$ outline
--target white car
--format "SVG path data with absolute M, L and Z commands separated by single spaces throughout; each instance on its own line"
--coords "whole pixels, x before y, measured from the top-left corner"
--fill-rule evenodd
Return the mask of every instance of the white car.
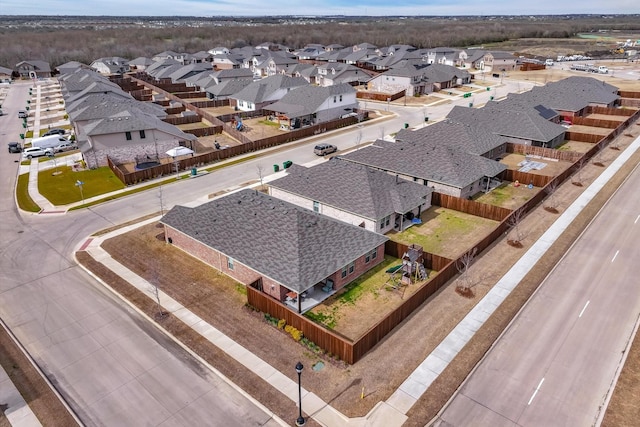
M 54 152 L 52 148 L 30 147 L 23 150 L 23 154 L 22 155 L 23 159 L 30 159 L 34 157 L 38 157 L 45 156 L 54 157 Z
M 63 143 L 53 148 L 54 153 L 66 152 L 67 151 L 75 150 L 78 148 L 76 144 L 71 142 L 66 142 L 68 143 Z

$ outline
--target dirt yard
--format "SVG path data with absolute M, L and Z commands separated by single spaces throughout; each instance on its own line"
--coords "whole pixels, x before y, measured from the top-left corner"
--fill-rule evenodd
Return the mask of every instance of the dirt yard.
M 571 166 L 571 163 L 564 161 L 557 161 L 552 159 L 530 158 L 531 162 L 532 161 L 546 165 L 541 169 L 531 169 L 528 173 L 547 176 L 557 176 Z M 505 156 L 503 158 L 500 162 L 506 165 L 509 169 L 518 170 L 522 167 L 519 164 L 525 160 L 525 155 L 513 153 Z

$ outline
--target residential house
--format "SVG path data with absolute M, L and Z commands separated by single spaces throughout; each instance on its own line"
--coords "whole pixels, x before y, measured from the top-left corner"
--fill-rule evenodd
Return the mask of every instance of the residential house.
M 182 65 L 181 63 L 173 59 L 161 59 L 163 60 L 154 61 L 154 63 L 146 67 L 144 71 L 145 71 L 147 75 L 154 77 L 161 71 L 166 68 L 172 67 L 174 71 L 180 68 Z
M 60 65 L 55 68 L 58 74 L 62 75 L 66 74 L 70 74 L 75 72 L 79 69 L 90 70 L 90 66 L 84 64 L 77 61 L 70 61 Z
M 536 86 L 530 91 L 519 94 L 509 94 L 504 101 L 506 105 L 514 102 L 531 107 L 542 105 L 557 112 L 556 124 L 562 121 L 572 122 L 572 118 L 576 116 L 584 116 L 589 106 L 613 107 L 619 101 L 618 88 L 608 83 L 591 77 L 579 76 L 574 76 L 555 82 L 550 82 L 543 86 Z
M 99 73 L 105 75 L 123 74 L 130 71 L 129 62 L 127 59 L 119 57 L 107 57 L 94 60 L 90 65 L 90 67 Z
M 227 55 L 231 52 L 230 51 L 227 47 L 216 47 L 207 51 L 209 54 L 214 56 L 217 55 Z
M 202 63 L 194 63 L 187 65 L 181 67 L 173 72 L 167 76 L 175 83 L 180 82 L 184 82 L 184 80 L 190 77 L 203 74 L 207 75 L 212 71 L 211 64 L 207 62 Z
M 452 119 L 445 119 L 434 124 L 415 130 L 403 129 L 398 132 L 395 137 L 395 142 L 404 142 L 418 144 L 428 144 L 432 142 L 436 142 L 444 146 L 450 147 L 490 159 L 497 160 L 503 157 L 506 151 L 507 139 L 493 132 L 488 128 L 484 126 L 477 126 L 466 123 L 456 121 Z
M 304 63 L 299 63 L 289 68 L 284 74 L 288 75 L 292 77 L 301 77 L 305 79 L 308 83 L 313 84 L 318 84 L 319 70 L 315 65 Z
M 130 63 L 129 64 L 130 70 L 140 71 L 144 71 L 155 62 L 152 59 L 144 57 L 138 57 L 128 62 Z
M 497 178 L 507 167 L 503 164 L 485 157 L 472 154 L 460 148 L 443 145 L 436 141 L 422 142 L 418 143 L 410 142 L 390 142 L 382 140 L 377 140 L 371 145 L 341 156 L 342 159 L 384 171 L 393 175 L 431 187 L 438 192 L 462 198 L 467 198 L 485 189 L 487 182 Z
M 192 63 L 211 63 L 213 59 L 213 54 L 210 53 L 206 51 L 199 51 L 191 55 L 192 59 Z
M 295 67 L 299 63 L 297 59 L 293 56 L 281 55 L 272 55 L 267 61 L 267 76 L 278 74 L 288 74 L 289 69 Z
M 215 54 L 212 59 L 213 69 L 217 70 L 232 69 L 241 68 L 243 63 L 244 57 L 234 54 L 228 54 Z
M 211 84 L 202 88 L 206 91 L 206 96 L 210 99 L 219 100 L 232 98 L 236 94 L 240 92 L 249 85 L 253 83 L 253 79 L 241 78 L 236 79 L 227 79 L 217 84 Z
M 301 312 L 320 302 L 381 262 L 384 257 L 385 236 L 343 222 L 297 206 L 253 190 L 245 189 L 195 207 L 175 206 L 160 221 L 165 227 L 165 235 L 167 242 L 244 284 L 249 285 L 261 279 L 256 287 L 269 296 Z
M 336 119 L 354 111 L 359 107 L 356 97 L 356 90 L 348 84 L 344 83 L 327 87 L 307 85 L 297 87 L 284 94 L 281 99 L 262 108 L 268 112 L 273 112 L 273 121 L 278 121 L 281 128 L 288 129 L 321 123 Z
M 527 145 L 555 148 L 564 141 L 566 129 L 562 126 L 550 120 L 556 113 L 542 106 L 537 108 L 529 106 L 513 110 L 508 104 L 499 102 L 491 102 L 478 109 L 456 106 L 451 110 L 447 117 L 459 122 L 482 127 L 504 138 L 509 142 Z
M 294 88 L 308 85 L 307 81 L 303 78 L 297 77 L 291 77 L 284 75 L 274 75 L 251 83 L 239 92 L 230 97 L 236 107 L 242 111 L 250 111 L 259 110 L 268 105 L 282 98 L 288 92 Z
M 412 219 L 420 217 L 421 213 L 431 206 L 432 188 L 420 184 L 398 178 L 384 172 L 334 157 L 328 161 L 308 168 L 294 164 L 287 171 L 287 175 L 269 183 L 269 194 L 277 198 L 327 216 L 383 234 L 391 230 L 403 230 L 412 225 Z
M 4 81 L 8 80 L 12 80 L 13 76 L 13 70 L 9 68 L 3 67 L 0 66 L 0 80 Z
M 507 52 L 497 51 L 492 51 L 485 53 L 483 60 L 485 70 L 497 72 L 502 71 L 515 70 L 517 66 L 518 58 L 512 54 Z
M 439 64 L 451 66 L 462 66 L 466 55 L 465 51 L 459 49 L 447 47 L 435 47 L 437 48 L 426 49 L 421 52 L 427 63 L 432 64 Z
M 322 86 L 329 86 L 337 84 L 346 83 L 357 85 L 364 84 L 371 79 L 371 73 L 353 65 L 341 63 L 328 63 L 317 66 L 317 83 Z
M 157 62 L 159 61 L 163 61 L 169 59 L 173 60 L 183 65 L 185 64 L 185 58 L 186 54 L 184 53 L 179 53 L 172 51 L 165 51 L 160 53 L 153 56 L 152 59 L 153 60 Z
M 430 93 L 436 91 L 469 83 L 471 78 L 470 73 L 465 70 L 461 70 L 455 67 L 441 64 L 427 64 L 421 60 L 416 61 L 407 61 L 394 67 L 387 71 L 374 77 L 368 83 L 368 89 L 374 91 L 392 94 L 405 90 L 406 96 L 413 96 Z
M 51 71 L 49 63 L 44 61 L 38 60 L 29 60 L 20 62 L 15 66 L 15 70 L 21 78 L 29 78 L 33 79 L 40 78 L 47 78 L 51 77 Z
M 88 167 L 93 168 L 107 165 L 107 156 L 116 164 L 133 163 L 138 158 L 145 156 L 155 159 L 166 157 L 165 151 L 178 146 L 192 146 L 193 142 L 197 139 L 194 135 L 185 133 L 176 127 L 165 122 L 152 115 L 133 107 L 119 111 L 115 114 L 99 119 L 93 120 L 84 125 L 77 135 L 77 141 Z
M 219 84 L 223 82 L 228 80 L 247 79 L 253 79 L 253 74 L 249 69 L 243 68 L 235 68 L 231 69 L 221 69 L 210 74 L 216 84 Z

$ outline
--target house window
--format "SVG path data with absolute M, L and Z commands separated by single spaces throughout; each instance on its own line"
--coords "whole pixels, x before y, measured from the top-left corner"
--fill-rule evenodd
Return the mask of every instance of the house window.
M 229 257 L 228 260 L 228 269 L 230 270 L 234 270 L 234 259 Z
M 318 201 L 313 201 L 313 208 L 314 212 L 315 212 L 319 213 L 320 209 L 320 205 Z
M 140 130 L 139 133 L 141 139 L 145 139 L 146 138 L 145 131 L 146 130 Z
M 337 102 L 337 98 L 335 95 L 333 98 L 333 102 L 336 103 Z
M 343 268 L 341 272 L 341 278 L 346 278 L 347 274 L 347 268 L 346 266 L 344 267 Z
M 349 274 L 352 274 L 354 272 L 355 266 L 355 262 L 353 262 L 349 264 L 348 268 Z
M 127 131 L 126 133 L 125 131 L 125 136 L 127 141 L 133 140 L 132 139 L 131 132 Z
M 374 259 L 378 258 L 377 257 L 377 248 L 373 250 L 372 250 L 371 254 L 371 258 Z
M 339 101 L 342 102 L 343 98 L 341 94 L 339 97 Z

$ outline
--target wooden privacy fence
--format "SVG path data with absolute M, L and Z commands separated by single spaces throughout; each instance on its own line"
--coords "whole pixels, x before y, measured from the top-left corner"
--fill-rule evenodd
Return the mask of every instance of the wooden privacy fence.
M 596 119 L 585 117 L 578 117 L 573 118 L 572 124 L 576 125 L 580 125 L 610 129 L 614 129 L 618 127 L 624 120 L 614 120 Z
M 174 125 L 180 125 L 194 123 L 198 123 L 202 121 L 202 117 L 198 115 L 186 115 L 188 116 L 167 117 L 161 120 L 165 122 Z
M 618 95 L 623 98 L 640 98 L 640 92 L 638 91 L 618 91 Z
M 565 139 L 572 141 L 584 142 L 591 143 L 595 143 L 599 142 L 602 137 L 602 135 L 589 134 L 585 133 L 573 132 L 569 131 L 565 133 Z
M 203 127 L 191 129 L 185 129 L 184 132 L 195 135 L 197 137 L 209 136 L 223 133 L 222 132 L 222 126 L 212 126 L 201 128 Z
M 615 115 L 620 116 L 633 116 L 637 112 L 632 109 L 612 108 L 608 107 L 594 106 L 588 106 L 586 109 L 586 113 L 589 114 Z
M 506 145 L 506 152 L 518 154 L 536 156 L 542 158 L 557 159 L 557 160 L 573 162 L 582 155 L 579 153 L 568 151 L 560 151 L 556 149 L 548 148 L 537 146 L 528 145 L 512 143 L 508 142 Z
M 454 210 L 470 214 L 476 216 L 496 221 L 501 221 L 512 212 L 511 210 L 497 206 L 487 204 L 452 196 L 437 192 L 432 192 L 432 205 Z
M 505 181 L 513 182 L 517 181 L 523 185 L 531 184 L 536 187 L 543 187 L 547 185 L 549 181 L 551 181 L 554 177 L 522 172 L 515 170 L 507 169 L 500 174 L 500 178 Z
M 225 106 L 229 106 L 229 99 L 223 99 L 221 100 L 196 101 L 191 102 L 192 105 L 199 108 L 213 108 Z
M 364 91 L 357 91 L 356 96 L 361 99 L 365 99 L 384 102 L 393 101 L 402 97 L 405 96 L 405 90 L 392 94 L 378 92 Z
M 340 359 L 350 364 L 354 363 L 358 360 L 354 358 L 353 343 L 350 339 L 330 330 L 287 308 L 278 301 L 273 299 L 266 294 L 255 289 L 251 286 L 247 286 L 247 300 L 249 305 L 262 312 L 267 313 L 279 319 L 284 319 L 288 325 L 290 325 L 301 331 L 305 337 L 319 346 L 324 350 L 334 355 Z

